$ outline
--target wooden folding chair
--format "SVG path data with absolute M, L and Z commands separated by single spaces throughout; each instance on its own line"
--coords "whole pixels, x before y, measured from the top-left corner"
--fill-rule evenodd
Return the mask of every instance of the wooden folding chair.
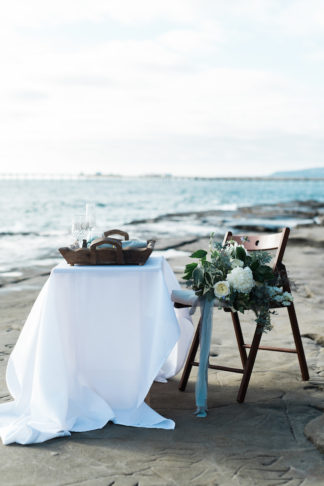
M 231 312 L 231 315 L 243 369 L 217 365 L 209 365 L 209 368 L 218 370 L 234 372 L 243 374 L 242 380 L 237 397 L 237 401 L 241 403 L 244 401 L 258 350 L 276 351 L 290 353 L 296 353 L 298 357 L 302 378 L 305 382 L 309 379 L 309 375 L 294 305 L 292 302 L 291 305 L 286 307 L 288 313 L 295 344 L 295 349 L 263 346 L 259 346 L 262 335 L 262 327 L 257 325 L 255 331 L 252 344 L 245 344 L 238 314 L 237 312 Z M 282 262 L 290 231 L 290 228 L 284 228 L 282 232 L 274 234 L 254 236 L 246 236 L 247 240 L 243 239 L 242 235 L 234 235 L 230 232 L 227 232 L 224 238 L 223 244 L 230 240 L 233 240 L 244 246 L 246 250 L 250 251 L 263 250 L 277 250 L 274 259 L 273 270 L 280 273 L 282 278 L 284 291 L 290 292 L 290 287 L 285 265 Z M 199 362 L 195 361 L 196 356 L 199 344 L 199 334 L 201 323 L 201 316 L 200 318 L 179 385 L 179 390 L 184 391 L 188 381 L 192 366 L 199 366 Z M 189 307 L 191 304 L 181 299 L 177 300 L 173 298 L 175 307 Z M 279 304 L 274 304 L 272 308 L 284 307 Z M 250 349 L 248 355 L 246 349 Z

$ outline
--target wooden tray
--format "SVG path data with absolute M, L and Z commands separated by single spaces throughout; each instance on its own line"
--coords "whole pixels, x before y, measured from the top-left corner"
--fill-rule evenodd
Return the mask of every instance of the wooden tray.
M 125 240 L 129 240 L 129 234 L 123 231 L 114 229 L 104 232 L 104 237 L 95 240 L 91 243 L 90 248 L 80 248 L 74 249 L 67 247 L 59 248 L 59 251 L 66 261 L 72 266 L 76 264 L 81 265 L 144 265 L 154 249 L 155 240 L 148 240 L 145 248 L 122 248 L 122 240 L 109 237 L 111 235 L 115 235 L 117 234 L 123 236 Z M 112 248 L 96 248 L 104 243 L 108 243 L 115 246 Z

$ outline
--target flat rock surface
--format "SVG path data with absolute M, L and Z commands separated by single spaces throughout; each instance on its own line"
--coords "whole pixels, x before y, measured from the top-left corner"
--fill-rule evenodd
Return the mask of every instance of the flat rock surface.
M 321 415 L 307 424 L 305 428 L 305 434 L 314 444 L 318 449 L 318 450 L 324 454 L 324 415 Z M 322 382 L 322 389 L 324 389 L 323 385 L 324 383 L 324 379 Z
M 259 351 L 245 403 L 237 404 L 236 397 L 240 380 L 240 375 L 209 370 L 209 416 L 203 420 L 194 416 L 194 387 L 197 370 L 193 370 L 186 392 L 178 391 L 179 375 L 166 384 L 154 383 L 151 392 L 151 406 L 164 415 L 177 421 L 175 431 L 125 427 L 109 424 L 102 429 L 83 433 L 73 433 L 70 438 L 55 439 L 42 444 L 26 446 L 13 445 L 7 446 L 0 445 L 0 485 L 32 485 L 165 486 L 184 485 L 207 486 L 226 485 L 303 486 L 323 484 L 324 472 L 324 415 L 324 331 L 323 327 L 324 301 L 322 286 L 324 275 L 322 251 L 318 246 L 294 243 L 292 239 L 287 249 L 285 261 L 294 285 L 295 303 L 310 373 L 310 382 L 302 382 L 296 355 Z M 0 402 L 11 399 L 5 383 L 5 372 L 7 360 L 30 308 L 46 278 L 46 271 L 42 269 L 43 277 L 32 272 L 25 282 L 4 285 L 0 292 Z M 231 366 L 240 366 L 230 315 L 215 309 L 211 362 Z M 287 347 L 293 345 L 286 309 L 273 318 L 274 329 L 262 337 L 262 344 Z M 243 330 L 248 343 L 254 330 L 253 315 L 248 313 L 242 317 Z M 182 256 L 169 260 L 179 280 L 188 257 Z M 189 251 L 206 246 L 207 239 L 186 244 L 178 249 Z M 323 241 L 323 233 L 316 235 L 316 241 Z M 305 230 L 301 229 L 300 239 L 305 237 Z

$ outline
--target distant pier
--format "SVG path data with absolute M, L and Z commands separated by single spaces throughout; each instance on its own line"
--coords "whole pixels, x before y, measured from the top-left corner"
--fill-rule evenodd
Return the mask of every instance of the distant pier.
M 40 173 L 36 174 L 24 173 L 0 173 L 0 180 L 103 180 L 120 178 L 121 179 L 137 179 L 141 178 L 152 179 L 163 179 L 186 180 L 195 180 L 204 181 L 208 180 L 225 181 L 323 181 L 324 177 L 294 177 L 258 176 L 223 176 L 219 177 L 185 176 L 179 176 L 167 174 L 147 174 L 135 176 L 133 175 L 107 174 L 52 174 Z

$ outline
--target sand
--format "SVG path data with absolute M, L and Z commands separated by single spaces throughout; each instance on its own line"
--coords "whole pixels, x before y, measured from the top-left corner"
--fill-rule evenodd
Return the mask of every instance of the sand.
M 194 388 L 196 368 L 192 373 L 186 392 L 178 391 L 179 376 L 174 377 L 168 384 L 153 383 L 151 394 L 151 406 L 177 423 L 174 431 L 139 429 L 108 424 L 104 429 L 83 433 L 73 433 L 70 438 L 55 439 L 39 445 L 21 446 L 0 446 L 0 485 L 112 485 L 116 486 L 227 485 L 277 485 L 302 486 L 323 484 L 324 478 L 324 330 L 323 262 L 324 226 L 302 226 L 294 230 L 287 248 L 285 261 L 292 281 L 296 307 L 310 373 L 310 381 L 302 383 L 296 355 L 259 351 L 245 403 L 239 405 L 236 400 L 240 376 L 233 374 L 209 370 L 209 414 L 205 420 L 194 417 Z M 18 278 L 7 279 L 0 290 L 0 402 L 10 400 L 5 381 L 6 362 L 32 305 L 50 270 L 43 267 L 35 267 Z M 229 313 L 215 310 L 212 344 L 212 362 L 231 365 L 240 364 Z M 288 347 L 293 343 L 286 311 L 280 309 L 280 314 L 273 318 L 274 329 L 262 338 L 263 343 Z M 173 248 L 189 252 L 207 244 L 207 239 L 191 238 L 191 244 L 180 238 L 176 240 L 159 242 L 159 249 Z M 188 257 L 182 256 L 169 260 L 179 280 Z M 248 314 L 242 319 L 244 333 L 248 338 L 253 332 L 253 315 Z

